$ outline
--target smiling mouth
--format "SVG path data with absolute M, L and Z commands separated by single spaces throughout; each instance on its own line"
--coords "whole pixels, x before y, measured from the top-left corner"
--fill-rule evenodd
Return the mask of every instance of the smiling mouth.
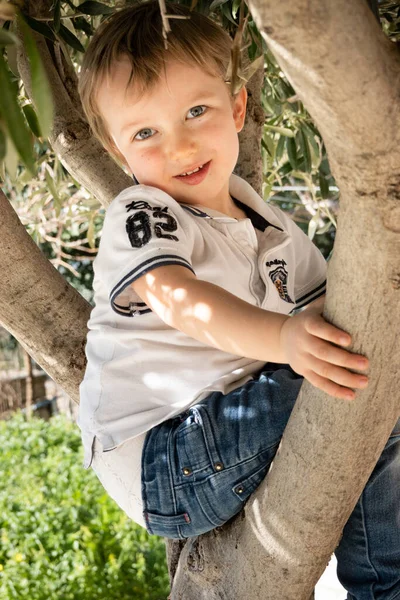
M 204 163 L 200 165 L 193 170 L 181 173 L 182 174 L 175 176 L 178 177 L 185 177 L 191 175 L 200 171 L 211 161 L 206 162 L 208 163 Z

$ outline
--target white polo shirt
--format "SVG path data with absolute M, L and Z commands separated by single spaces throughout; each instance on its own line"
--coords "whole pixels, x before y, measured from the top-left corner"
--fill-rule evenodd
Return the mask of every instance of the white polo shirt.
M 140 436 L 156 425 L 177 415 L 213 391 L 228 392 L 246 382 L 263 366 L 263 362 L 227 353 L 202 343 L 167 325 L 135 294 L 130 284 L 144 274 L 162 265 L 180 265 L 193 271 L 198 278 L 218 285 L 248 303 L 272 311 L 288 314 L 314 300 L 325 292 L 326 263 L 318 249 L 292 220 L 276 207 L 266 204 L 247 182 L 233 174 L 230 179 L 230 193 L 247 215 L 247 219 L 237 220 L 205 207 L 181 205 L 166 193 L 156 188 L 140 185 L 128 188 L 116 197 L 107 210 L 98 254 L 94 262 L 94 292 L 95 306 L 91 313 L 86 347 L 87 367 L 80 391 L 79 424 L 85 451 L 84 468 L 91 466 L 95 435 L 106 452 L 129 439 Z M 138 445 L 137 468 L 141 465 Z

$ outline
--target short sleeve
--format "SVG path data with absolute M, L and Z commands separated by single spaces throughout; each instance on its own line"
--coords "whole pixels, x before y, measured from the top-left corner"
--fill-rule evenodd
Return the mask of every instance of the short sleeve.
M 293 312 L 303 308 L 308 304 L 326 293 L 326 284 L 327 264 L 325 259 L 322 254 L 316 246 L 294 221 L 286 214 L 279 210 L 280 218 L 291 237 L 292 241 L 293 260 L 295 265 L 294 272 L 294 301 L 295 305 L 292 311 Z
M 160 266 L 173 265 L 183 266 L 193 271 L 191 260 L 193 241 L 193 225 L 189 216 L 172 197 L 159 189 L 148 186 L 139 185 L 126 189 L 113 200 L 106 213 L 98 254 L 94 263 L 95 277 L 99 278 L 105 286 L 112 309 L 121 316 L 133 316 L 151 311 L 135 293 L 131 285 L 137 279 Z

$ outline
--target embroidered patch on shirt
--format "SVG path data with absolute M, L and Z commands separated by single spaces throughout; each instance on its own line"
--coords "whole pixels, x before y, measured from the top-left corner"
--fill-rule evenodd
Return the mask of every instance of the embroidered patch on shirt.
M 287 263 L 283 260 L 276 260 L 266 262 L 266 266 L 269 267 L 276 265 L 278 266 L 269 272 L 269 276 L 277 290 L 279 294 L 280 298 L 286 302 L 294 304 L 288 293 L 287 287 L 288 273 L 285 268 Z
M 154 234 L 159 238 L 169 239 L 175 241 L 179 241 L 178 237 L 171 233 L 177 231 L 178 227 L 177 221 L 168 212 L 168 207 L 152 206 L 144 201 L 134 201 L 126 206 L 127 212 L 134 210 L 134 214 L 130 215 L 126 222 L 126 230 L 132 247 L 137 248 L 141 248 L 149 242 Z

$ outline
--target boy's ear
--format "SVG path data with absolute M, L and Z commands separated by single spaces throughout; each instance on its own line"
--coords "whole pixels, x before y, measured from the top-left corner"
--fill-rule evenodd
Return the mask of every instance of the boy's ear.
M 247 90 L 244 85 L 240 90 L 235 97 L 233 101 L 233 117 L 236 125 L 236 129 L 238 133 L 243 129 L 246 114 L 247 98 Z

